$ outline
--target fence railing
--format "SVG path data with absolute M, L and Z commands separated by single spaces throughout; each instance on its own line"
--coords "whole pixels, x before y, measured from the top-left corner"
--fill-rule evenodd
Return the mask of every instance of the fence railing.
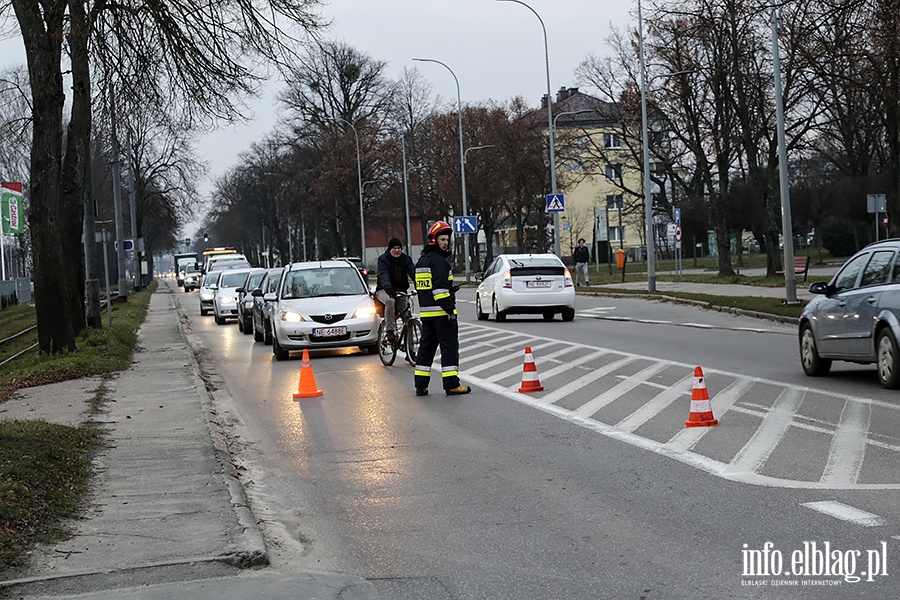
M 10 305 L 26 303 L 30 301 L 32 297 L 32 293 L 31 282 L 29 278 L 17 278 L 9 280 L 0 280 L 0 309 L 5 308 Z

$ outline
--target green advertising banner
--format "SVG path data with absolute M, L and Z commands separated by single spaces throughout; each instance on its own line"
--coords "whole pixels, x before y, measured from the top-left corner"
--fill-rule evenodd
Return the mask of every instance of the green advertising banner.
M 2 207 L 2 233 L 7 234 L 17 234 L 24 233 L 25 227 L 22 206 L 22 184 L 18 182 L 3 182 L 0 186 L 0 207 Z

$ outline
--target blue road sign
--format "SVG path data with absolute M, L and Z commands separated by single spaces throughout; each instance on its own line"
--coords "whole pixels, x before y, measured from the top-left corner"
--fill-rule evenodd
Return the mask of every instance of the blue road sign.
M 478 230 L 477 216 L 453 216 L 453 225 L 454 233 L 463 234 L 476 233 Z
M 546 196 L 546 207 L 545 212 L 565 212 L 564 201 L 564 194 L 550 194 Z
M 674 222 L 675 225 L 680 225 L 681 223 L 681 213 L 680 208 L 674 208 L 673 210 Z

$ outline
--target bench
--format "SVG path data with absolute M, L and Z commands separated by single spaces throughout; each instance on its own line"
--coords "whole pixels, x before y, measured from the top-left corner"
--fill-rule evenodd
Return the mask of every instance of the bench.
M 802 281 L 807 282 L 808 271 L 810 262 L 810 256 L 795 256 L 793 262 L 795 275 L 803 275 L 804 279 Z M 775 272 L 778 275 L 784 275 L 785 271 L 783 269 Z

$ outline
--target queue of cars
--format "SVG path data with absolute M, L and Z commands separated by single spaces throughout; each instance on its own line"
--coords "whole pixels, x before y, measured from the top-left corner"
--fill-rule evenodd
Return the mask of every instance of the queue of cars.
M 255 341 L 270 345 L 277 360 L 289 358 L 291 352 L 306 349 L 357 347 L 373 354 L 378 352 L 378 334 L 380 319 L 368 281 L 368 273 L 360 259 L 353 257 L 340 257 L 325 261 L 299 262 L 272 269 L 253 268 L 241 255 L 229 255 L 210 259 L 205 273 L 198 283 L 201 315 L 214 314 L 216 323 L 220 325 L 235 319 L 241 332 L 248 335 L 252 333 Z M 475 274 L 480 283 L 476 295 L 476 316 L 485 320 L 490 313 L 496 321 L 504 321 L 507 314 L 539 314 L 549 321 L 558 313 L 565 322 L 574 319 L 575 292 L 571 275 L 560 259 L 552 254 L 498 255 L 484 273 Z

